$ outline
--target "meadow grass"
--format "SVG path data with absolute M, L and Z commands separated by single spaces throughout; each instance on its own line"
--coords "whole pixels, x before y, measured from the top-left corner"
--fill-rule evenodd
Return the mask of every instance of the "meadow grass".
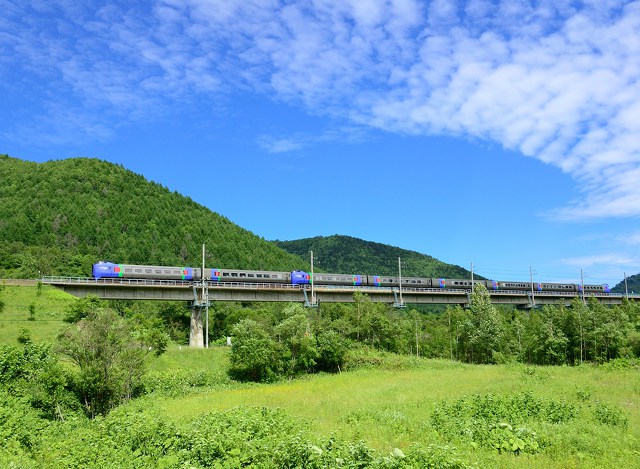
M 615 370 L 587 365 L 576 367 L 533 367 L 522 365 L 469 365 L 440 360 L 407 359 L 407 366 L 395 369 L 365 368 L 334 375 L 320 375 L 271 384 L 236 385 L 222 389 L 204 390 L 178 398 L 156 397 L 153 401 L 168 415 L 177 421 L 187 421 L 203 413 L 230 409 L 239 406 L 261 406 L 281 409 L 304 422 L 316 437 L 338 436 L 352 440 L 362 440 L 383 453 L 415 444 L 455 445 L 461 458 L 480 467 L 640 467 L 640 375 L 636 369 Z M 529 427 L 535 429 L 546 450 L 537 454 L 500 454 L 495 450 L 475 447 L 463 438 L 446 439 L 439 435 L 431 424 L 431 414 L 441 402 L 453 402 L 466 396 L 489 394 L 507 396 L 528 392 L 538 398 L 568 403 L 578 409 L 578 415 L 573 421 L 557 424 L 532 422 Z M 594 408 L 603 405 L 620 410 L 629 421 L 625 428 L 601 424 L 594 419 Z M 216 361 L 224 359 L 225 350 L 198 351 L 198 356 L 214 366 Z
M 205 412 L 228 410 L 237 406 L 279 408 L 300 421 L 319 439 L 333 435 L 353 441 L 361 440 L 383 453 L 417 444 L 454 445 L 457 457 L 479 467 L 524 467 L 545 468 L 568 467 L 601 467 L 640 468 L 640 371 L 632 367 L 618 369 L 614 366 L 542 367 L 522 365 L 470 365 L 443 360 L 428 360 L 387 355 L 378 366 L 364 367 L 337 374 L 322 374 L 269 384 L 245 384 L 232 382 L 226 375 L 229 363 L 229 348 L 191 349 L 184 346 L 172 345 L 160 358 L 148 360 L 150 372 L 158 375 L 157 382 L 175 375 L 175 383 L 186 383 L 173 398 L 170 393 L 157 392 L 142 398 L 176 421 L 187 423 Z M 464 436 L 446 437 L 437 432 L 432 422 L 434 411 L 444 403 L 452 403 L 472 395 L 512 396 L 523 392 L 558 403 L 566 402 L 577 408 L 577 418 L 564 423 L 526 422 L 527 427 L 536 433 L 545 450 L 535 454 L 501 454 L 489 448 L 473 446 Z M 0 292 L 5 307 L 0 316 L 0 344 L 16 344 L 21 330 L 26 329 L 34 342 L 53 342 L 65 324 L 62 320 L 66 308 L 74 301 L 74 297 L 45 285 L 40 287 L 4 286 Z M 603 410 L 606 422 L 607 412 L 624 420 L 625 426 L 602 422 Z M 35 308 L 35 321 L 29 321 L 31 303 Z
M 64 312 L 67 307 L 75 301 L 75 297 L 48 285 L 34 286 L 12 286 L 6 285 L 1 287 L 0 298 L 4 303 L 4 308 L 0 315 L 0 344 L 17 344 L 17 338 L 25 329 L 33 342 L 54 342 L 58 334 L 67 324 L 63 322 Z M 34 320 L 30 320 L 30 304 L 35 308 Z
M 165 372 L 170 372 L 177 369 L 187 369 L 193 372 L 201 371 L 226 373 L 229 366 L 229 355 L 228 350 L 224 347 L 213 347 L 209 349 L 190 348 L 184 345 L 171 344 L 164 354 L 150 361 L 150 371 Z

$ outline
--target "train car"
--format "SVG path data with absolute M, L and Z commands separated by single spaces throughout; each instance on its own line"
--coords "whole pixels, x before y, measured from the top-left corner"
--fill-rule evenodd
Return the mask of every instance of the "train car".
M 201 277 L 201 269 L 185 267 L 151 266 L 122 264 L 118 264 L 102 261 L 93 265 L 92 272 L 93 277 L 97 279 L 104 278 L 124 278 L 147 279 L 170 280 L 199 280 Z
M 259 283 L 291 283 L 291 272 L 262 271 L 254 270 L 224 269 L 211 269 L 211 279 L 215 281 L 224 282 L 236 282 Z M 205 274 L 206 274 L 209 269 L 205 269 Z
M 314 273 L 313 278 L 310 278 L 314 285 L 342 285 L 361 286 L 367 284 L 367 276 L 359 274 L 340 274 Z
M 440 288 L 463 289 L 472 290 L 472 281 L 469 279 L 438 279 Z M 497 289 L 497 282 L 490 280 L 473 280 L 473 285 L 482 285 L 488 289 L 495 290 Z
M 531 291 L 532 287 L 532 282 L 521 282 L 501 281 L 497 281 L 495 290 L 510 290 L 527 291 Z M 540 283 L 534 283 L 533 287 L 535 291 L 541 291 L 542 287 Z
M 367 285 L 374 286 L 397 287 L 399 284 L 399 278 L 392 276 L 379 276 L 371 275 L 367 277 Z M 407 287 L 420 288 L 431 288 L 433 279 L 426 278 L 402 277 L 402 284 L 403 288 Z
M 575 292 L 580 291 L 577 284 L 563 283 L 541 283 L 540 286 L 541 287 L 540 291 L 567 292 Z
M 608 284 L 594 285 L 589 285 L 585 284 L 584 287 L 584 292 L 593 293 L 610 293 L 610 288 Z

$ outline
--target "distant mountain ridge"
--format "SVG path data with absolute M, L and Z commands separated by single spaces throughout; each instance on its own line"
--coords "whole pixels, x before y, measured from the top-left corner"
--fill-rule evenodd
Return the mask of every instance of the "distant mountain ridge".
M 290 241 L 273 241 L 277 246 L 310 262 L 310 251 L 314 251 L 314 266 L 320 271 L 338 273 L 353 273 L 398 276 L 398 258 L 401 257 L 402 275 L 407 277 L 454 278 L 470 278 L 470 271 L 458 266 L 442 262 L 430 256 L 413 251 L 343 235 L 324 236 Z

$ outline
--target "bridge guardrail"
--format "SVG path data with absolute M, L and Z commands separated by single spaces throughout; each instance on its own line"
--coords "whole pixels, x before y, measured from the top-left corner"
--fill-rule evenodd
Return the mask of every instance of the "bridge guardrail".
M 159 287 L 197 288 L 202 286 L 201 282 L 182 280 L 129 279 L 115 278 L 107 278 L 97 279 L 90 277 L 45 276 L 41 280 L 43 284 L 68 284 L 106 286 Z M 618 298 L 624 298 L 626 294 L 616 293 L 592 292 L 569 292 L 539 291 L 532 292 L 528 290 L 489 290 L 489 295 L 504 296 L 518 296 L 537 297 L 541 296 L 561 298 L 579 297 Z M 208 281 L 207 288 L 234 289 L 286 290 L 290 291 L 310 289 L 310 285 L 299 285 L 272 283 L 220 282 Z M 363 292 L 386 294 L 399 291 L 398 287 L 355 286 L 351 285 L 321 285 L 313 287 L 316 292 L 343 291 L 365 291 Z M 403 287 L 401 292 L 411 294 L 469 295 L 473 292 L 469 289 L 454 289 Z M 639 294 L 630 294 L 630 298 L 640 298 Z

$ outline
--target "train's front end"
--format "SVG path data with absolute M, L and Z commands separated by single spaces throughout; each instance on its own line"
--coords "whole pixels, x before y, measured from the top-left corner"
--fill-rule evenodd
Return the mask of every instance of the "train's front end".
M 93 265 L 92 271 L 92 275 L 95 279 L 106 278 L 115 278 L 122 277 L 122 269 L 120 265 L 105 261 L 101 261 Z
M 296 285 L 303 285 L 311 283 L 311 276 L 308 272 L 297 270 L 290 273 L 291 284 Z

